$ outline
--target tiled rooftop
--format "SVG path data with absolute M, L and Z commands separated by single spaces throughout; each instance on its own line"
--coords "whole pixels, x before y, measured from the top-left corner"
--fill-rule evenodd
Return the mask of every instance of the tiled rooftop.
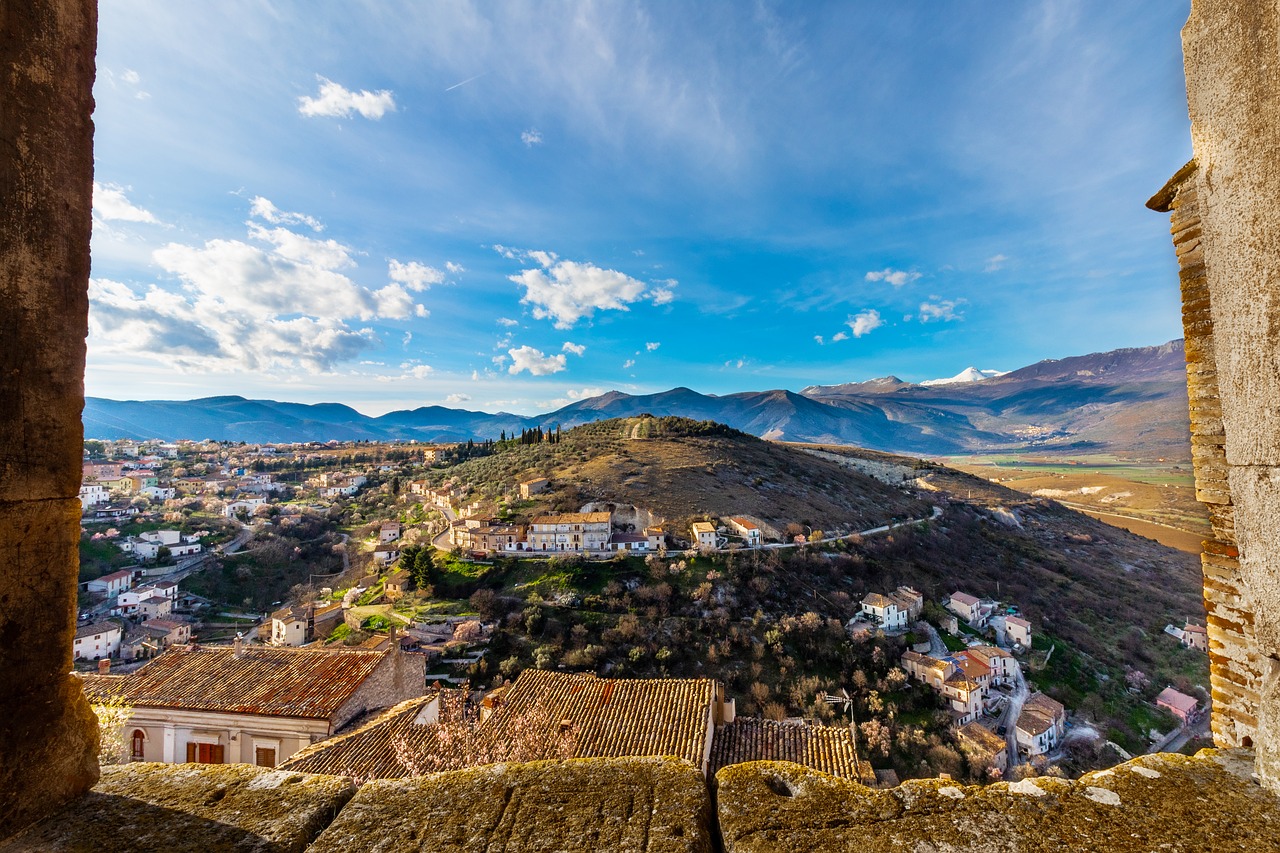
M 90 698 L 121 696 L 131 705 L 321 719 L 330 718 L 384 659 L 385 652 L 248 647 L 237 657 L 233 648 L 186 645 L 173 647 L 132 674 L 117 676 L 86 675 L 85 689 Z
M 740 717 L 716 729 L 711 756 L 711 770 L 713 774 L 724 767 L 749 761 L 778 760 L 794 762 L 835 776 L 857 780 L 874 777 L 869 764 L 858 760 L 854 735 L 847 726 L 815 726 L 802 723 L 787 723 L 755 718 Z
M 708 723 L 715 701 L 715 682 L 709 679 L 605 679 L 587 674 L 567 674 L 538 670 L 525 670 L 508 691 L 485 727 L 500 732 L 506 720 L 539 709 L 550 721 L 570 721 L 574 735 L 573 752 L 574 757 L 677 756 L 700 766 L 707 748 Z
M 312 745 L 302 750 L 280 765 L 280 770 L 348 776 L 362 780 L 400 778 L 409 774 L 407 768 L 397 757 L 397 742 L 412 749 L 428 748 L 433 741 L 431 727 L 423 718 L 431 703 L 439 699 L 440 691 L 433 691 L 426 695 L 407 700 L 391 708 L 350 732 Z

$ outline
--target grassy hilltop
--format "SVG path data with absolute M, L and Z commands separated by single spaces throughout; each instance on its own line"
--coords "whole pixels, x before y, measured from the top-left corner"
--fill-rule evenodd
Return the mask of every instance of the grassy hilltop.
M 794 448 L 769 442 L 720 424 L 677 417 L 642 416 L 607 420 L 583 425 L 563 433 L 558 443 L 500 444 L 496 453 L 435 473 L 436 480 L 452 480 L 467 484 L 483 499 L 515 498 L 519 482 L 543 476 L 552 481 L 553 491 L 530 504 L 511 507 L 526 515 L 544 510 L 575 511 L 590 500 L 633 504 L 675 523 L 699 516 L 748 515 L 780 528 L 795 521 L 832 533 L 849 532 L 880 525 L 890 518 L 928 516 L 928 505 L 883 482 Z

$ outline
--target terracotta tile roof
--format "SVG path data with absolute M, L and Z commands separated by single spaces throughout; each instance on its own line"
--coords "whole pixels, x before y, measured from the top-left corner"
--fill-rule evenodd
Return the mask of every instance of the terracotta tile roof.
M 977 680 L 991 675 L 991 668 L 977 658 L 966 651 L 961 651 L 954 656 L 957 664 L 967 678 Z
M 748 530 L 755 530 L 759 529 L 757 525 L 744 517 L 734 517 L 729 520 L 738 525 L 742 528 Z
M 573 757 L 672 756 L 683 758 L 700 767 L 707 751 L 708 725 L 715 701 L 716 683 L 710 679 L 606 679 L 587 674 L 568 674 L 539 670 L 525 670 L 507 691 L 497 710 L 483 725 L 487 731 L 499 733 L 511 716 L 529 715 L 535 708 L 553 721 L 570 721 L 574 731 Z
M 887 597 L 879 593 L 872 592 L 865 596 L 861 602 L 862 606 L 876 608 L 884 608 L 894 603 Z
M 715 533 L 716 529 L 714 525 L 708 522 L 695 522 L 690 526 L 695 535 L 702 533 Z
M 815 726 L 803 723 L 786 723 L 756 718 L 738 717 L 735 721 L 716 728 L 711 757 L 711 773 L 730 765 L 759 760 L 777 760 L 795 762 L 832 775 L 858 780 L 871 768 L 857 757 L 855 740 L 850 728 L 843 726 Z
M 433 690 L 426 695 L 404 701 L 349 732 L 304 748 L 280 765 L 279 769 L 299 772 L 349 776 L 361 779 L 387 779 L 404 777 L 408 771 L 395 754 L 397 741 L 413 749 L 426 749 L 433 743 L 432 726 L 425 719 L 428 706 L 440 696 L 440 691 Z
M 1011 624 L 1025 628 L 1029 630 L 1032 626 L 1028 620 L 1015 616 L 1006 616 L 1006 624 Z
M 997 755 L 1001 750 L 1007 749 L 1007 743 L 1006 739 L 996 734 L 989 729 L 976 722 L 972 722 L 958 729 L 956 733 L 962 747 L 983 756 L 989 757 Z
M 1021 713 L 1017 721 L 1017 728 L 1032 737 L 1037 736 L 1053 727 L 1058 719 L 1065 715 L 1065 707 L 1060 703 L 1041 693 L 1035 693 L 1026 700 Z
M 107 621 L 94 622 L 77 628 L 75 635 L 76 640 L 113 631 L 121 632 L 122 628 L 120 624 L 114 621 L 106 620 Z
M 969 594 L 957 591 L 952 593 L 949 597 L 950 601 L 968 606 L 973 606 L 979 602 L 978 598 Z
M 385 652 L 311 649 L 248 647 L 236 658 L 233 647 L 174 646 L 133 673 L 123 676 L 86 676 L 85 691 L 91 701 L 97 697 L 120 696 L 131 705 L 316 719 L 329 719 L 384 660 Z

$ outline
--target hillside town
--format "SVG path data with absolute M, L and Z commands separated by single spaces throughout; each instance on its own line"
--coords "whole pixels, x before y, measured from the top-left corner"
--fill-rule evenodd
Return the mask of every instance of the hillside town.
M 523 480 L 507 496 L 486 495 L 446 472 L 459 446 L 245 445 L 124 441 L 96 444 L 86 454 L 82 487 L 84 553 L 114 553 L 102 574 L 84 580 L 74 657 L 88 669 L 90 689 L 134 708 L 128 744 L 130 760 L 222 762 L 231 760 L 372 778 L 406 775 L 425 768 L 461 766 L 525 736 L 530 709 L 553 707 L 565 737 L 535 737 L 529 755 L 648 755 L 663 738 L 684 738 L 662 747 L 687 757 L 708 773 L 733 762 L 780 756 L 870 784 L 895 785 L 901 776 L 883 762 L 882 726 L 837 693 L 819 694 L 817 709 L 846 706 L 852 720 L 795 713 L 750 697 L 751 715 L 741 713 L 724 681 L 618 677 L 572 671 L 594 656 L 535 657 L 532 669 L 513 657 L 494 668 L 494 647 L 511 648 L 510 617 L 490 606 L 437 609 L 431 591 L 452 582 L 440 572 L 486 572 L 503 560 L 636 562 L 674 572 L 704 560 L 713 579 L 720 561 L 834 547 L 930 520 L 926 516 L 831 539 L 810 526 L 774 524 L 742 514 L 669 521 L 642 507 L 595 501 L 576 512 L 538 510 L 564 485 L 546 477 Z M 1071 710 L 1029 682 L 1027 668 L 1042 669 L 1050 657 L 1016 604 L 954 590 L 932 601 L 914 587 L 903 585 L 855 598 L 839 634 L 856 649 L 893 650 L 879 689 L 936 696 L 941 732 L 962 758 L 968 777 L 983 781 L 1051 771 L 1071 755 L 1072 740 L 1098 738 L 1089 725 L 1073 725 Z M 349 532 L 329 534 L 332 570 L 310 574 L 265 612 L 194 591 L 219 564 L 252 558 L 264 539 L 309 521 Z M 1168 685 L 1154 704 L 1174 724 L 1151 737 L 1161 745 L 1203 723 L 1205 701 Z M 171 686 L 191 677 L 218 684 L 253 684 L 264 696 L 262 705 L 175 693 Z M 587 704 L 561 705 L 566 683 L 636 698 L 601 709 Z M 308 698 L 322 672 L 332 687 L 311 714 L 272 710 Z M 1186 648 L 1203 650 L 1203 628 L 1167 629 Z M 689 714 L 687 736 L 670 726 L 669 700 Z M 464 726 L 466 750 L 431 727 Z M 407 764 L 395 738 L 417 743 L 420 752 Z M 551 591 L 547 604 L 573 607 L 578 598 Z M 859 707 L 874 714 L 884 701 L 873 698 Z M 351 515 L 366 500 L 375 500 L 367 514 Z M 686 689 L 706 699 L 671 698 Z M 491 687 L 475 680 L 487 671 Z

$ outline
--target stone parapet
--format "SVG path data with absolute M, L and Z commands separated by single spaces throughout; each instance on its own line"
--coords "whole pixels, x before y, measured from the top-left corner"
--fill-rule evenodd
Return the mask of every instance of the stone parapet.
M 376 781 L 356 790 L 348 779 L 237 765 L 136 764 L 104 769 L 100 785 L 76 803 L 1 844 L 0 853 L 268 851 L 272 853 L 330 853 L 355 850 L 382 853 L 556 852 L 691 853 L 800 853 L 835 850 L 892 851 L 1207 850 L 1280 850 L 1280 798 L 1253 782 L 1251 753 L 1203 750 L 1197 756 L 1151 755 L 1071 781 L 1047 778 L 977 787 L 936 779 L 912 781 L 883 791 L 787 762 L 758 762 L 730 766 L 718 772 L 715 813 L 705 781 L 693 765 L 680 759 L 631 758 L 586 759 L 489 766 L 410 779 Z

